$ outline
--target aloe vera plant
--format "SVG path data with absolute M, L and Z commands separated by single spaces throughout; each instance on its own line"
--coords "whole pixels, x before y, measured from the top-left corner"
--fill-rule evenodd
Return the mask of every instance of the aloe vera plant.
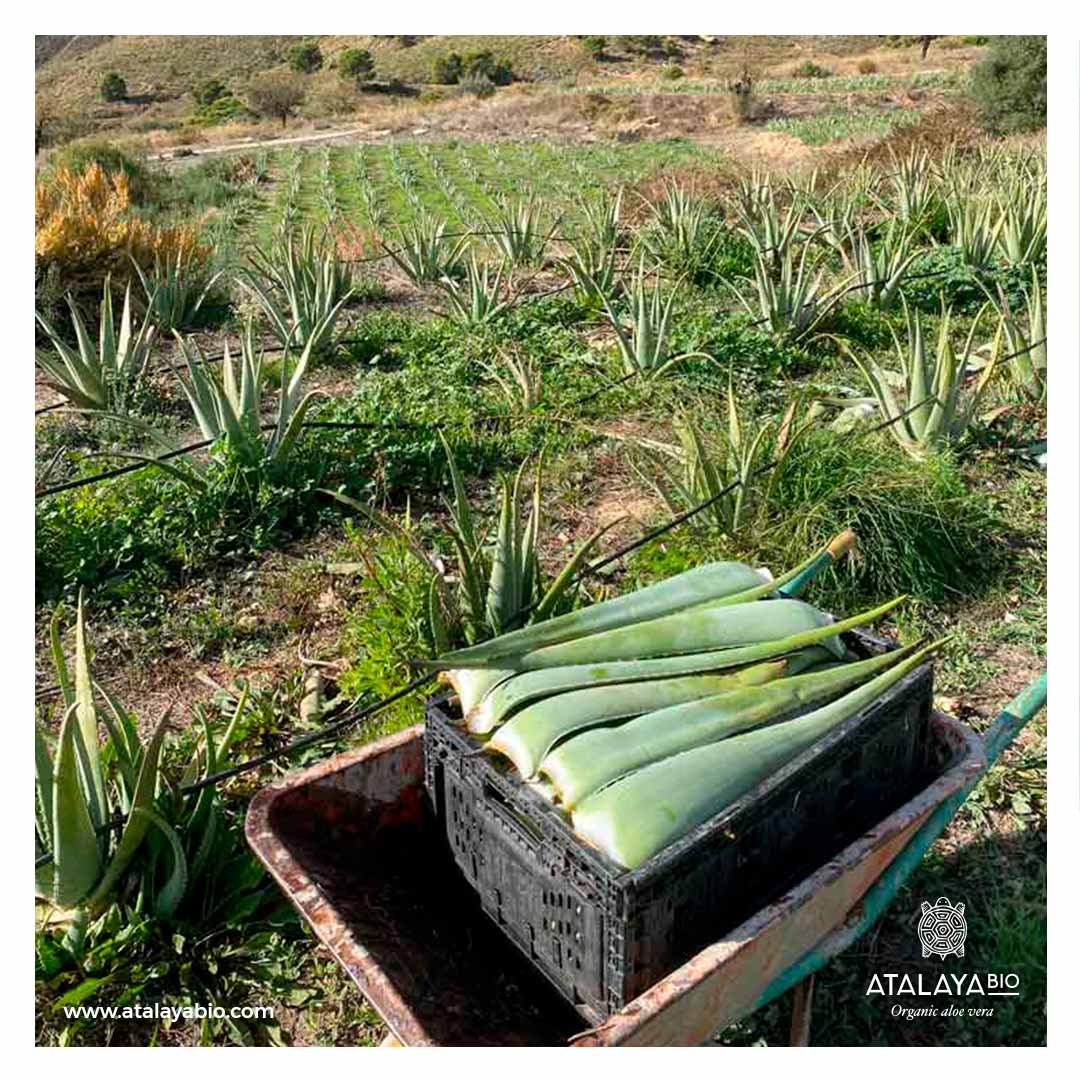
M 459 281 L 445 276 L 439 284 L 440 290 L 447 303 L 449 317 L 459 324 L 467 326 L 478 326 L 491 322 L 511 307 L 512 298 L 503 294 L 507 276 L 505 266 L 501 265 L 492 274 L 487 264 L 479 265 L 473 253 L 466 265 L 464 279 Z
M 600 305 L 615 298 L 617 286 L 617 249 L 614 243 L 605 246 L 590 238 L 586 237 L 569 241 L 570 253 L 558 258 L 557 262 L 571 277 L 577 297 L 584 303 Z
M 645 200 L 653 219 L 651 228 L 641 232 L 641 243 L 650 256 L 690 272 L 707 265 L 722 236 L 714 210 L 689 188 L 675 181 L 669 181 L 665 184 L 663 197 L 654 203 Z
M 634 372 L 658 378 L 684 360 L 696 357 L 709 359 L 706 353 L 694 352 L 672 355 L 669 350 L 669 334 L 671 315 L 676 296 L 674 288 L 665 300 L 658 285 L 650 291 L 646 285 L 647 277 L 643 254 L 634 278 L 629 288 L 624 288 L 628 298 L 630 322 L 628 328 L 607 297 L 602 296 L 603 307 L 616 334 L 624 369 L 629 374 Z
M 738 229 L 754 249 L 759 263 L 770 272 L 779 272 L 791 254 L 796 240 L 799 235 L 807 205 L 806 197 L 800 192 L 794 191 L 786 212 L 781 213 L 770 177 L 755 171 L 750 178 L 740 183 L 737 197 Z
M 35 894 L 63 911 L 84 907 L 94 913 L 107 905 L 138 854 L 150 828 L 168 829 L 155 810 L 161 752 L 168 716 L 162 718 L 144 747 L 130 718 L 122 708 L 113 706 L 111 715 L 98 713 L 85 626 L 83 594 L 77 604 L 74 670 L 68 668 L 60 641 L 58 617 L 53 619 L 50 630 L 53 658 L 60 687 L 63 716 L 55 753 L 51 755 L 42 728 L 35 727 L 36 855 L 52 856 L 35 870 Z M 108 729 L 110 754 L 116 763 L 115 775 L 106 767 L 98 732 L 100 722 Z M 111 826 L 119 815 L 123 825 L 117 834 Z
M 788 250 L 780 261 L 778 274 L 772 272 L 773 261 L 761 252 L 757 253 L 754 268 L 757 307 L 750 303 L 730 281 L 725 280 L 748 313 L 775 335 L 794 339 L 812 332 L 845 294 L 850 278 L 838 284 L 826 294 L 822 294 L 823 270 L 814 277 L 815 265 L 808 265 L 811 248 L 806 244 L 796 264 L 794 252 Z
M 615 194 L 604 193 L 597 198 L 583 201 L 580 206 L 584 224 L 580 239 L 602 249 L 612 248 L 618 244 L 623 192 L 620 188 Z
M 118 332 L 115 324 L 109 277 L 105 278 L 100 313 L 100 326 L 97 344 L 91 338 L 73 300 L 69 296 L 68 303 L 77 340 L 77 348 L 72 348 L 57 329 L 40 313 L 35 313 L 36 319 L 48 336 L 55 352 L 55 357 L 42 353 L 36 354 L 36 362 L 45 374 L 46 382 L 76 407 L 90 411 L 125 413 L 130 407 L 132 396 L 147 369 L 156 333 L 149 311 L 137 329 L 133 330 L 130 282 L 127 288 Z
M 955 189 L 945 203 L 950 242 L 960 251 L 965 262 L 978 269 L 984 269 L 992 263 L 1001 232 L 1005 224 L 1005 218 L 995 215 L 995 205 L 976 191 L 969 188 L 965 190 Z
M 242 281 L 264 312 L 273 333 L 284 348 L 291 346 L 304 349 L 310 344 L 313 352 L 322 352 L 331 346 L 336 323 L 342 309 L 352 296 L 351 275 L 347 266 L 339 258 L 332 242 L 320 240 L 313 228 L 306 228 L 298 241 L 283 234 L 268 252 L 258 248 L 250 255 L 250 267 Z
M 929 154 L 924 150 L 912 149 L 905 157 L 892 156 L 889 177 L 892 190 L 892 199 L 882 203 L 883 209 L 898 216 L 902 223 L 918 233 L 925 230 L 936 214 L 940 201 Z
M 222 270 L 210 273 L 201 259 L 193 252 L 178 251 L 174 259 L 155 254 L 153 271 L 147 272 L 133 259 L 133 264 L 140 280 L 152 320 L 162 333 L 190 327 L 206 299 L 223 274 Z
M 169 717 L 167 710 L 144 744 L 133 715 L 95 679 L 86 629 L 83 596 L 80 592 L 76 611 L 74 664 L 69 669 L 62 647 L 57 616 L 50 626 L 51 649 L 60 690 L 63 717 L 54 753 L 41 726 L 35 728 L 35 855 L 43 860 L 35 869 L 35 895 L 68 919 L 80 911 L 92 918 L 123 895 L 135 907 L 165 918 L 172 918 L 204 873 L 212 872 L 222 817 L 212 786 L 187 796 L 165 778 L 163 760 Z M 200 710 L 204 736 L 179 780 L 185 786 L 229 764 L 229 751 L 247 702 L 247 690 L 241 693 L 225 732 L 217 739 Z
M 907 341 L 902 345 L 894 330 L 893 338 L 904 387 L 904 400 L 898 400 L 886 375 L 872 359 L 859 357 L 851 348 L 846 349 L 860 369 L 889 424 L 889 430 L 908 455 L 919 459 L 963 435 L 977 414 L 979 402 L 996 369 L 996 353 L 981 370 L 971 391 L 965 391 L 966 372 L 974 357 L 973 343 L 987 305 L 980 310 L 959 352 L 953 348 L 951 333 L 951 313 L 943 299 L 937 346 L 931 356 L 919 314 L 904 307 L 907 324 Z
M 450 235 L 447 221 L 423 212 L 407 225 L 401 226 L 392 246 L 382 241 L 383 249 L 414 285 L 437 283 L 446 277 L 455 276 L 459 269 L 461 257 L 469 242 L 468 236 Z
M 514 351 L 500 351 L 496 360 L 480 361 L 508 402 L 512 411 L 526 415 L 532 412 L 541 402 L 543 395 L 543 379 L 541 367 L 527 354 Z
M 888 311 L 895 305 L 904 276 L 919 253 L 914 244 L 912 235 L 904 226 L 891 222 L 876 245 L 861 226 L 852 229 L 839 249 L 846 267 L 859 286 L 863 287 L 871 304 L 879 310 Z
M 273 428 L 264 432 L 261 413 L 265 379 L 264 354 L 255 348 L 253 327 L 250 321 L 241 336 L 239 356 L 234 358 L 227 343 L 219 375 L 206 363 L 196 345 L 177 335 L 187 369 L 187 377 L 179 373 L 178 379 L 204 437 L 222 444 L 232 458 L 247 466 L 280 467 L 287 461 L 309 410 L 322 391 L 303 392 L 302 385 L 314 348 L 314 341 L 308 341 L 294 366 L 290 350 L 283 351 L 281 365 L 281 389 Z
M 998 330 L 992 346 L 992 354 L 1009 356 L 1006 369 L 1012 383 L 1023 396 L 1035 402 L 1044 402 L 1046 397 L 1047 361 L 1046 324 L 1043 293 L 1037 269 L 1032 266 L 1030 287 L 1024 289 L 1025 308 L 1022 314 L 1013 311 L 1003 290 L 998 285 L 997 296 L 990 295 L 999 317 Z
M 727 396 L 727 427 L 719 431 L 716 441 L 707 439 L 686 413 L 677 417 L 674 426 L 681 445 L 677 448 L 657 443 L 646 444 L 646 454 L 661 473 L 659 478 L 645 477 L 665 502 L 672 514 L 678 514 L 709 499 L 714 500 L 706 512 L 718 528 L 728 535 L 735 535 L 747 527 L 754 511 L 767 506 L 786 457 L 809 426 L 809 420 L 800 425 L 795 421 L 796 405 L 792 402 L 778 421 L 768 420 L 751 430 L 740 416 L 733 387 L 729 381 Z M 774 463 L 767 472 L 762 472 L 768 463 Z
M 1043 183 L 1018 181 L 1012 184 L 1004 197 L 998 200 L 997 244 L 1001 255 L 1009 265 L 1033 263 L 1045 258 L 1047 242 L 1047 197 L 1044 178 Z
M 557 226 L 557 219 L 545 233 L 542 224 L 545 208 L 541 199 L 521 199 L 515 200 L 497 199 L 494 213 L 484 218 L 483 228 L 489 242 L 493 244 L 501 256 L 511 267 L 540 265 L 549 242 Z
M 449 444 L 440 434 L 447 456 L 453 492 L 448 530 L 457 558 L 457 589 L 451 589 L 434 560 L 429 557 L 411 534 L 406 535 L 412 553 L 433 571 L 429 608 L 431 637 L 444 652 L 453 638 L 464 638 L 470 645 L 521 627 L 546 621 L 567 604 L 576 573 L 614 522 L 591 533 L 550 581 L 545 581 L 539 561 L 539 547 L 542 524 L 542 455 L 538 463 L 527 516 L 522 509 L 527 461 L 522 464 L 512 482 L 506 477 L 501 478 L 498 518 L 487 536 L 480 530 Z M 331 493 L 340 501 L 358 511 L 377 528 L 400 533 L 403 529 L 382 513 L 338 493 Z
M 849 175 L 825 192 L 821 197 L 814 199 L 813 194 L 816 184 L 816 177 L 812 177 L 805 195 L 807 206 L 818 224 L 814 236 L 838 251 L 845 246 L 851 233 L 859 227 L 861 211 L 867 202 L 874 187 L 876 178 L 869 166 L 863 162 Z

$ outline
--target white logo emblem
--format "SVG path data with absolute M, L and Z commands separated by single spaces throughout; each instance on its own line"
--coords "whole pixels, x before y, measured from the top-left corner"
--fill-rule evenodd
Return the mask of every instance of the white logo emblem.
M 922 956 L 927 957 L 933 954 L 939 955 L 943 959 L 951 953 L 963 958 L 967 927 L 964 915 L 965 905 L 961 903 L 953 906 L 946 897 L 939 897 L 934 905 L 924 901 L 921 906 L 922 916 L 917 930 L 922 944 Z

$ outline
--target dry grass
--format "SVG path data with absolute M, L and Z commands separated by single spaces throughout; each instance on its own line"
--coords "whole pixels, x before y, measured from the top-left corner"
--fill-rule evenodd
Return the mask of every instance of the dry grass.
M 191 90 L 204 79 L 216 76 L 239 95 L 252 75 L 284 63 L 285 50 L 298 38 L 282 36 L 119 35 L 110 37 L 54 39 L 41 45 L 36 80 L 38 96 L 55 114 L 101 132 L 147 134 L 160 146 L 201 138 L 186 121 L 195 110 Z M 507 60 L 528 89 L 606 84 L 623 90 L 656 85 L 662 65 L 660 60 L 630 55 L 611 37 L 610 60 L 597 64 L 571 36 L 423 36 L 406 48 L 396 36 L 316 36 L 326 58 L 326 69 L 308 78 L 309 91 L 305 123 L 314 128 L 320 123 L 362 120 L 373 126 L 392 126 L 409 118 L 474 110 L 483 119 L 482 103 L 453 99 L 445 110 L 433 103 L 418 107 L 416 100 L 366 93 L 351 112 L 340 91 L 334 58 L 346 46 L 371 49 L 379 81 L 397 79 L 416 87 L 428 83 L 433 59 L 452 51 L 462 53 L 486 49 Z M 982 53 L 979 48 L 949 48 L 949 39 L 935 43 L 924 61 L 918 47 L 885 48 L 881 37 L 759 36 L 754 37 L 670 38 L 683 52 L 679 63 L 689 79 L 729 79 L 747 63 L 757 77 L 786 76 L 808 58 L 840 75 L 856 73 L 858 61 L 870 59 L 883 74 L 898 75 L 965 68 Z M 722 93 L 707 107 L 685 113 L 686 126 L 672 125 L 673 133 L 726 126 L 730 118 Z M 127 80 L 129 101 L 107 104 L 98 100 L 102 75 L 115 69 Z M 273 125 L 238 124 L 204 133 L 209 142 L 277 132 Z M 640 115 L 672 106 L 674 95 L 644 94 L 635 107 Z M 518 95 L 501 90 L 494 100 L 520 102 Z

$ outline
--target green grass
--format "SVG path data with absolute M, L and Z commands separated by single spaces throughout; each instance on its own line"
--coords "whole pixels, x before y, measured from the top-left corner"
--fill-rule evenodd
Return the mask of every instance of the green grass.
M 897 127 L 917 123 L 920 113 L 914 109 L 897 109 L 887 113 L 869 110 L 853 111 L 829 110 L 806 117 L 785 117 L 769 120 L 765 125 L 768 130 L 784 133 L 812 146 L 822 145 L 842 139 L 873 136 L 879 138 L 884 137 Z

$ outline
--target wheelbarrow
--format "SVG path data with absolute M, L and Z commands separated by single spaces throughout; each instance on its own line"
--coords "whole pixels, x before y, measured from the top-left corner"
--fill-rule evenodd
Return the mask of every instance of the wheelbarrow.
M 931 737 L 942 770 L 924 789 L 780 897 L 683 964 L 597 1027 L 583 1031 L 585 1021 L 536 973 L 481 910 L 480 902 L 456 869 L 425 796 L 421 724 L 279 780 L 259 792 L 250 803 L 245 829 L 250 846 L 393 1033 L 388 1042 L 407 1045 L 514 1045 L 537 1046 L 696 1045 L 795 987 L 791 1042 L 808 1042 L 814 973 L 858 939 L 875 923 L 982 775 L 1046 701 L 1046 672 L 1012 701 L 981 739 L 954 719 L 936 712 L 931 718 Z

